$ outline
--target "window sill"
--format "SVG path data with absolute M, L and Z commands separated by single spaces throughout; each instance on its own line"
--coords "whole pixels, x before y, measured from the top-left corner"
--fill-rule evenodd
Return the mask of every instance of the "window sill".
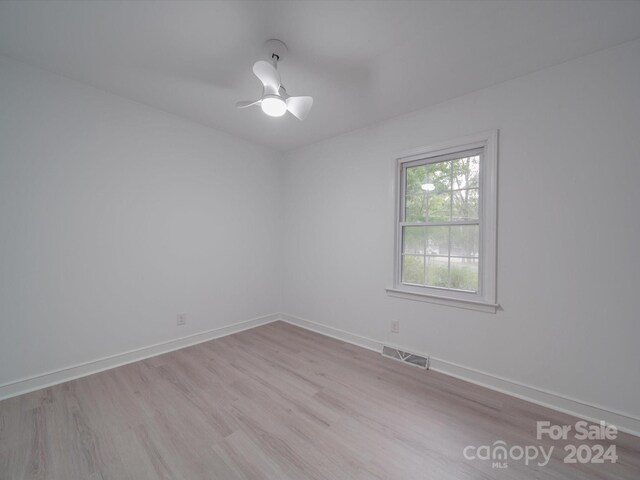
M 495 314 L 499 307 L 498 304 L 489 303 L 473 300 L 458 299 L 430 294 L 413 292 L 394 288 L 386 288 L 387 295 L 393 297 L 416 301 L 420 301 L 442 305 L 455 307 Z

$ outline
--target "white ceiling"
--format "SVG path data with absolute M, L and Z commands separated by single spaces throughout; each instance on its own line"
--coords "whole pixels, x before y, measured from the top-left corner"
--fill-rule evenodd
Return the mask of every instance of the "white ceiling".
M 478 1 L 320 1 L 112 2 L 90 1 L 0 2 L 0 53 L 280 150 L 288 150 L 441 101 L 640 37 L 640 0 L 572 1 Z M 273 36 L 287 42 L 290 52 L 278 68 L 291 95 L 312 95 L 316 101 L 309 116 L 303 123 L 292 117 L 269 118 L 258 108 L 238 110 L 233 105 L 239 100 L 258 98 L 262 87 L 251 71 L 252 64 L 263 57 L 262 43 Z

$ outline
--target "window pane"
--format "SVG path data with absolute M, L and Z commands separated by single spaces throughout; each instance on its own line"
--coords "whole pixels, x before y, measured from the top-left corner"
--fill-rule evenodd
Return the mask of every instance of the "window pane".
M 442 193 L 451 190 L 451 167 L 452 161 L 441 162 L 429 164 L 425 166 L 425 178 L 421 185 L 422 189 L 427 192 Z
M 424 256 L 405 255 L 403 256 L 402 275 L 402 282 L 405 283 L 424 285 Z
M 418 194 L 416 195 L 407 195 L 405 198 L 405 222 L 424 222 L 426 218 L 426 196 L 422 194 Z
M 451 207 L 451 193 L 445 193 L 439 194 L 426 195 L 422 194 L 412 195 L 405 196 L 405 222 L 446 222 L 450 221 Z
M 449 275 L 448 257 L 426 257 L 426 285 L 434 287 L 448 287 Z
M 426 227 L 426 246 L 427 250 L 425 253 L 429 255 L 438 255 L 449 256 L 449 227 L 445 226 L 435 226 L 433 227 Z
M 460 226 L 450 226 L 451 248 L 451 255 L 454 256 L 477 257 L 479 249 L 479 225 L 464 225 Z
M 406 179 L 405 192 L 408 196 L 410 194 L 433 193 L 441 193 L 451 189 L 451 161 L 436 163 L 406 168 Z
M 451 205 L 451 193 L 443 193 L 445 194 L 427 195 L 425 204 L 426 210 L 426 219 L 430 222 L 446 222 L 450 221 Z
M 451 258 L 451 281 L 450 288 L 478 292 L 478 259 L 460 258 Z
M 403 227 L 403 253 L 420 254 L 425 254 L 425 231 L 426 227 Z
M 475 188 L 479 187 L 479 168 L 480 156 L 476 154 L 475 156 L 462 158 L 452 162 L 453 176 L 453 189 Z
M 468 220 L 478 220 L 479 190 L 477 189 L 466 189 L 453 192 L 452 221 Z
M 426 165 L 417 166 L 406 168 L 406 183 L 405 190 L 406 194 L 420 194 L 424 193 L 422 186 L 425 182 L 426 176 L 427 176 L 426 169 Z

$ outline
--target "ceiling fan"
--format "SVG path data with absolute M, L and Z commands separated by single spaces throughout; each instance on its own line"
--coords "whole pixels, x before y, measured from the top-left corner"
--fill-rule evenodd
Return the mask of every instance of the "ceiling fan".
M 289 96 L 281 82 L 280 74 L 277 69 L 277 62 L 281 60 L 288 50 L 284 43 L 276 39 L 272 39 L 265 42 L 265 48 L 270 55 L 271 61 L 258 61 L 253 66 L 253 72 L 263 84 L 263 92 L 262 97 L 258 100 L 236 102 L 236 108 L 244 108 L 256 105 L 260 105 L 264 113 L 270 116 L 279 117 L 283 115 L 288 111 L 300 120 L 304 120 L 307 116 L 313 103 L 313 98 L 310 96 Z

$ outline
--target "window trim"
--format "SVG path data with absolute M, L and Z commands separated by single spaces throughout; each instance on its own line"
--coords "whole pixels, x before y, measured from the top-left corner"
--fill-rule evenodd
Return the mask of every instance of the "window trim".
M 385 289 L 389 296 L 473 309 L 495 313 L 499 306 L 496 299 L 497 249 L 497 192 L 498 130 L 495 129 L 436 144 L 415 148 L 395 155 L 394 162 L 395 175 L 394 190 L 395 203 L 394 214 L 394 268 L 393 287 Z M 401 282 L 402 256 L 402 234 L 401 217 L 403 209 L 404 177 L 404 167 L 412 163 L 472 150 L 478 148 L 484 149 L 480 167 L 480 199 L 479 212 L 480 226 L 479 261 L 479 289 L 477 293 L 434 287 L 405 285 Z

